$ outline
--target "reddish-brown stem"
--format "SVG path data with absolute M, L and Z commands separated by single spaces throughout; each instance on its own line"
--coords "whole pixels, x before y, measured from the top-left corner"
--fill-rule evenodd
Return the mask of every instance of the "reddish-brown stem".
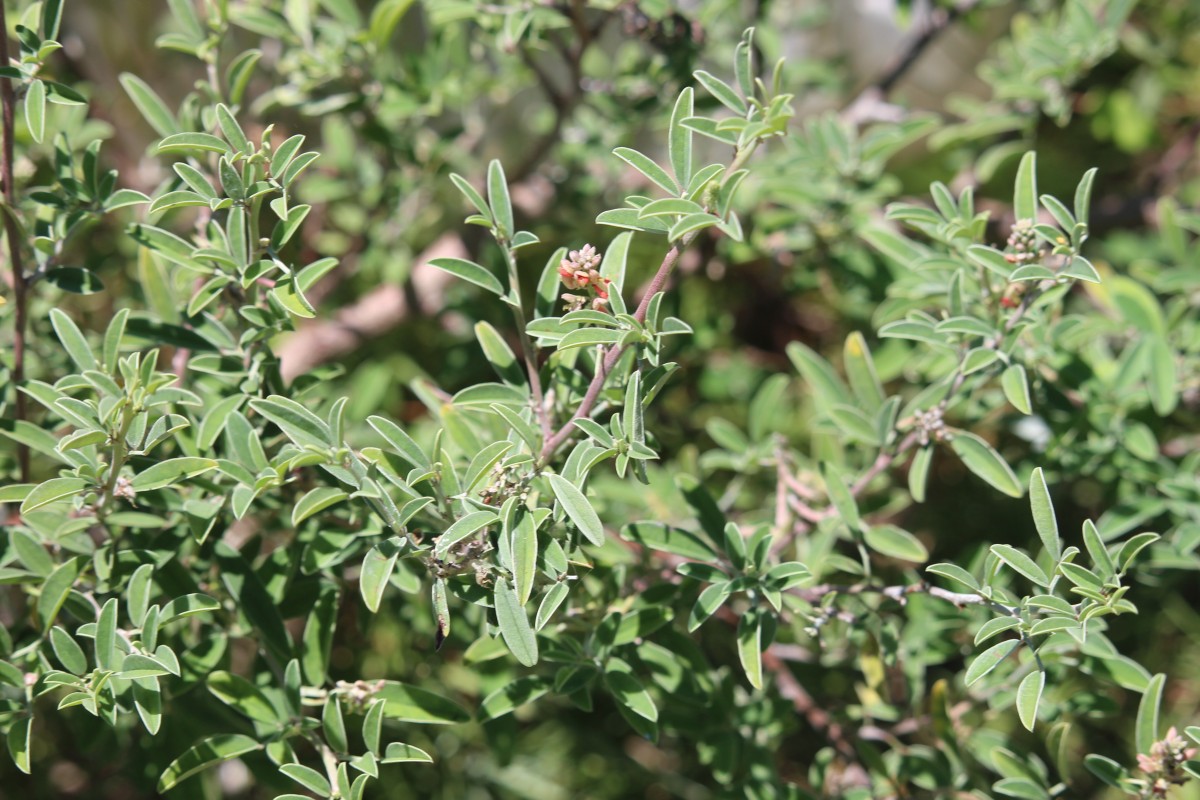
M 607 377 L 625 350 L 627 346 L 614 345 L 608 348 L 599 362 L 594 376 L 579 406 L 570 420 L 550 437 L 546 439 L 539 457 L 539 462 L 544 465 L 554 453 L 572 434 L 575 429 L 572 421 L 589 416 L 598 399 Z M 676 242 L 666 254 L 656 273 L 652 279 L 635 312 L 634 317 L 640 323 L 645 321 L 649 304 L 654 295 L 661 291 L 679 256 L 691 237 L 685 237 L 684 241 Z
M 22 262 L 20 230 L 15 219 L 16 207 L 13 177 L 14 147 L 14 113 L 16 98 L 11 78 L 0 78 L 0 103 L 2 107 L 2 123 L 3 146 L 0 156 L 0 180 L 3 184 L 4 201 L 7 207 L 4 213 L 4 226 L 8 244 L 14 303 L 13 363 L 11 375 L 13 387 L 19 387 L 24 381 L 27 317 L 27 284 Z M 0 2 L 0 65 L 9 66 L 6 14 L 4 5 Z M 17 444 L 17 458 L 22 482 L 30 481 L 29 450 L 24 444 Z M 27 412 L 26 399 L 23 393 L 15 389 L 14 407 L 16 421 L 24 420 Z

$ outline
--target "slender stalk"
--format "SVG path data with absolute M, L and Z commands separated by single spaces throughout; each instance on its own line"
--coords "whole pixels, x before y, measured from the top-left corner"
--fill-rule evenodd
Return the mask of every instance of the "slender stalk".
M 541 383 L 534 347 L 526 331 L 527 318 L 519 289 L 519 275 L 515 256 L 507 241 L 500 241 L 501 247 L 504 253 L 509 275 L 509 282 L 515 302 L 511 307 L 513 312 L 518 335 L 518 343 L 528 376 L 536 414 L 544 442 L 551 437 L 552 431 L 550 412 L 546 405 L 544 392 Z
M 14 316 L 12 385 L 18 388 L 25 380 L 25 356 L 28 319 L 26 277 L 22 261 L 20 230 L 15 218 L 16 204 L 13 174 L 14 152 L 14 112 L 16 100 L 12 78 L 0 78 L 0 124 L 2 128 L 3 146 L 0 155 L 0 180 L 3 184 L 3 197 L 6 208 L 3 213 L 5 234 L 7 239 L 14 301 Z M 0 65 L 8 66 L 10 61 L 8 45 L 6 12 L 4 5 L 0 2 Z M 30 482 L 29 449 L 23 444 L 17 444 L 17 456 L 21 482 Z M 15 419 L 22 422 L 27 416 L 26 398 L 22 392 L 14 388 Z

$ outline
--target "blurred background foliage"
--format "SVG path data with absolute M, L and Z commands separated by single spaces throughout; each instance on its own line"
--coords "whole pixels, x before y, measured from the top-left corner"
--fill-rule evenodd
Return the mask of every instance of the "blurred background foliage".
M 745 242 L 704 239 L 685 255 L 665 309 L 691 323 L 696 333 L 647 422 L 665 455 L 646 488 L 611 478 L 601 491 L 608 519 L 691 519 L 671 479 L 678 472 L 704 473 L 727 506 L 767 520 L 773 476 L 711 456 L 713 417 L 745 429 L 762 413 L 799 448 L 828 446 L 811 428 L 810 399 L 795 380 L 754 406 L 770 375 L 790 370 L 784 346 L 796 340 L 833 355 L 851 331 L 871 332 L 902 308 L 904 267 L 864 235 L 893 200 L 926 202 L 929 182 L 971 186 L 1001 242 L 1013 215 L 1008 200 L 1019 154 L 1037 148 L 1042 190 L 1068 197 L 1083 170 L 1098 165 L 1089 255 L 1104 276 L 1128 275 L 1168 297 L 1167 314 L 1196 316 L 1200 221 L 1200 4 L 1192 0 L 1125 1 L 838 2 L 760 0 L 543 2 L 415 0 L 230 1 L 220 66 L 247 48 L 262 51 L 240 117 L 252 140 L 269 124 L 277 139 L 301 132 L 323 154 L 301 187 L 313 207 L 296 261 L 336 255 L 340 264 L 310 294 L 320 314 L 276 342 L 285 374 L 350 398 L 349 420 L 380 412 L 419 427 L 430 412 L 408 386 L 424 377 L 451 391 L 489 378 L 471 328 L 480 319 L 509 331 L 501 307 L 423 265 L 436 255 L 497 259 L 480 229 L 463 228 L 463 206 L 447 175 L 481 176 L 492 157 L 506 164 L 520 226 L 541 238 L 521 262 L 531 283 L 554 248 L 594 243 L 602 250 L 614 233 L 590 222 L 638 185 L 635 176 L 608 153 L 618 145 L 658 149 L 672 100 L 697 68 L 722 72 L 744 27 L 755 26 L 763 64 L 787 56 L 779 83 L 797 97 L 793 132 L 770 150 L 743 192 Z M 784 779 L 806 780 L 832 731 L 812 725 L 822 713 L 868 737 L 884 735 L 860 685 L 871 638 L 861 631 L 792 666 L 799 681 L 824 707 L 806 710 L 776 694 L 722 709 L 667 702 L 664 727 L 705 731 L 699 751 L 666 734 L 656 745 L 636 736 L 604 696 L 589 713 L 556 698 L 482 724 L 406 729 L 404 739 L 435 754 L 434 765 L 390 768 L 374 796 L 461 798 L 707 798 L 734 761 L 725 713 L 739 713 L 737 742 L 784 742 L 770 757 Z M 1194 322 L 1176 328 L 1181 361 L 1178 403 L 1166 417 L 1153 413 L 1137 380 L 1100 406 L 1078 407 L 1070 397 L 1110 380 L 1119 355 L 1095 344 L 1108 332 L 1082 326 L 1075 350 L 1053 354 L 1057 384 L 1035 403 L 1043 412 L 1029 424 L 997 408 L 993 438 L 1020 475 L 1041 464 L 1051 478 L 1063 528 L 1103 516 L 1114 526 L 1176 532 L 1139 575 L 1152 612 L 1112 622 L 1109 637 L 1153 673 L 1200 675 L 1200 600 L 1191 553 L 1200 541 L 1200 519 L 1154 487 L 1200 449 L 1200 335 Z M 156 137 L 121 88 L 118 75 L 139 74 L 174 108 L 188 96 L 210 53 L 187 43 L 164 2 L 92 0 L 67 4 L 56 76 L 87 88 L 93 130 L 126 186 L 154 195 L 171 176 L 146 151 Z M 0 766 L 2 796 L 129 798 L 150 796 L 166 751 L 181 752 L 197 738 L 180 715 L 151 752 L 140 728 L 116 734 L 83 714 L 46 716 L 35 741 L 36 777 L 16 776 L 10 763 Z M 515 677 L 508 658 L 464 664 L 466 626 L 435 656 L 428 608 L 400 599 L 382 613 L 339 627 L 331 662 L 335 678 L 399 678 L 476 700 Z M 903 521 L 940 560 L 968 564 L 989 541 L 1021 541 L 1032 534 L 1026 502 L 1000 496 L 946 458 L 934 462 L 926 504 L 907 510 Z M 37 325 L 54 305 L 98 331 L 118 308 L 154 306 L 130 242 L 111 217 L 69 255 L 100 274 L 107 291 L 82 297 L 43 292 L 32 307 Z M 1135 713 L 1127 696 L 1081 695 L 1066 761 L 1089 751 L 1123 753 L 1130 745 L 1105 739 L 1113 719 Z M 918 650 L 938 641 L 955 609 L 916 597 L 907 612 L 874 632 Z M 171 796 L 268 797 L 292 787 L 255 786 L 236 762 Z M 919 372 L 903 342 L 871 342 L 884 382 Z M 638 238 L 630 262 L 632 284 L 649 277 L 661 256 L 657 244 Z M 1172 715 L 1195 718 L 1200 682 L 1173 681 Z M 988 709 L 972 708 L 956 723 L 976 729 L 968 747 L 990 751 Z M 732 629 L 703 640 L 710 661 L 736 666 Z M 195 691 L 175 699 L 198 718 L 229 712 Z M 1087 288 L 1070 300 L 1079 308 L 1106 309 L 1106 290 Z M 1112 433 L 1129 417 L 1146 427 L 1150 440 L 1132 443 Z M 34 339 L 31 372 L 58 347 L 44 329 Z M 961 669 L 961 652 L 948 641 L 940 670 Z M 1087 774 L 1078 774 L 1077 796 L 1101 796 Z M 23 174 L 47 170 L 48 159 L 19 162 Z M 170 286 L 181 308 L 191 287 Z

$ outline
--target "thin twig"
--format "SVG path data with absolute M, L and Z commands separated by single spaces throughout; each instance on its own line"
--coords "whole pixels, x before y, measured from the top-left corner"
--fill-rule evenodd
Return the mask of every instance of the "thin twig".
M 0 103 L 2 107 L 2 124 L 3 146 L 0 156 L 0 179 L 3 183 L 3 194 L 6 207 L 3 213 L 5 230 L 8 244 L 14 302 L 13 362 L 11 378 L 15 396 L 14 403 L 15 419 L 22 422 L 27 416 L 26 396 L 17 388 L 24 382 L 27 321 L 27 307 L 26 278 L 22 261 L 20 229 L 15 219 L 16 207 L 13 166 L 14 160 L 14 113 L 16 98 L 11 78 L 0 78 Z M 4 5 L 0 2 L 0 65 L 9 66 L 8 31 Z M 30 482 L 29 449 L 23 444 L 17 443 L 17 458 L 22 482 Z

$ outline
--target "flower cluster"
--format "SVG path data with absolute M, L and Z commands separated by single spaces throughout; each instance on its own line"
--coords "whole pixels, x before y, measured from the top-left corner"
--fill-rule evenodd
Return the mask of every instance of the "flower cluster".
M 1149 787 L 1150 797 L 1166 797 L 1171 786 L 1185 783 L 1188 779 L 1182 768 L 1184 763 L 1196 754 L 1196 748 L 1188 748 L 1188 742 L 1179 734 L 1175 728 L 1171 727 L 1164 738 L 1151 746 L 1149 754 L 1137 754 L 1138 767 L 1150 777 L 1151 783 Z
M 1038 247 L 1037 236 L 1033 228 L 1033 222 L 1029 220 L 1018 220 L 1013 226 L 1007 242 L 1008 253 L 1004 257 L 1010 263 L 1020 265 L 1028 264 L 1039 260 L 1043 254 L 1042 250 Z
M 931 441 L 947 441 L 952 438 L 944 421 L 942 411 L 938 406 L 926 411 L 917 410 L 914 414 L 914 420 L 920 446 L 927 446 Z
M 561 261 L 558 271 L 565 287 L 573 291 L 583 290 L 588 293 L 580 295 L 565 293 L 561 296 L 567 302 L 566 311 L 580 310 L 586 305 L 597 311 L 604 311 L 608 301 L 608 287 L 612 280 L 600 275 L 597 269 L 600 263 L 601 256 L 592 245 L 588 244 L 578 250 L 571 250 L 566 258 Z

